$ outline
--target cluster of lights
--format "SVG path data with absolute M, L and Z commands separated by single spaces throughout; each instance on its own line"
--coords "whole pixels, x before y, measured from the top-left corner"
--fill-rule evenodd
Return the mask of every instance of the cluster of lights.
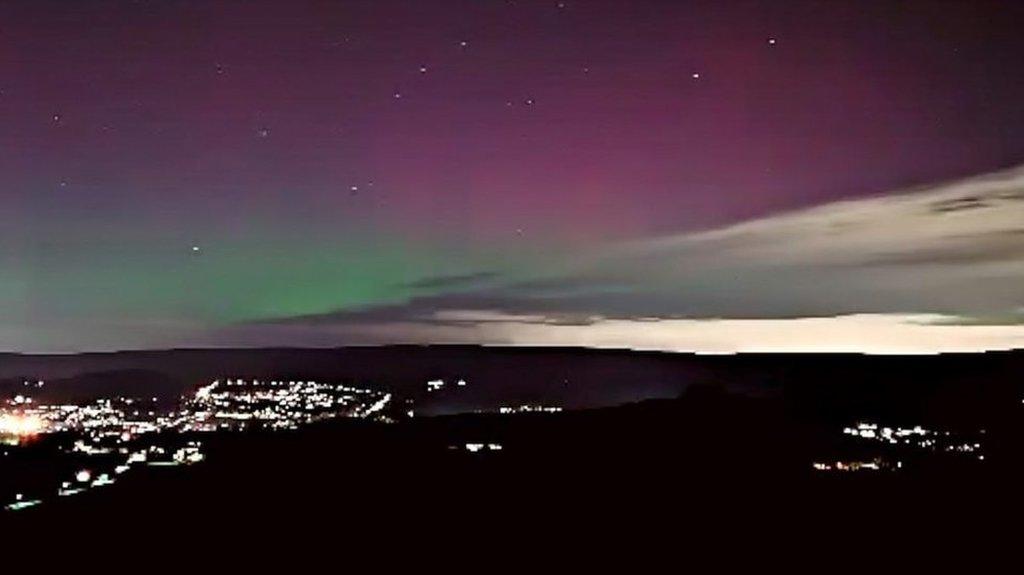
M 446 387 L 447 383 L 442 379 L 438 379 L 434 380 L 429 380 L 426 384 L 427 391 L 430 392 L 440 391 L 442 389 Z M 467 385 L 467 382 L 463 379 L 458 379 L 455 384 L 458 387 L 463 387 Z
M 864 441 L 934 453 L 968 454 L 980 461 L 984 460 L 981 443 L 963 437 L 948 431 L 929 430 L 918 425 L 912 427 L 884 426 L 871 422 L 861 422 L 843 429 L 843 434 Z M 866 461 L 847 461 L 815 462 L 811 465 L 816 471 L 827 472 L 837 471 L 844 472 L 895 470 L 903 469 L 903 461 L 890 461 L 880 456 Z
M 499 413 L 504 414 L 537 413 L 558 413 L 562 411 L 561 407 L 537 405 L 533 405 L 523 404 L 525 405 L 513 406 L 503 406 L 499 408 Z
M 893 427 L 884 427 L 874 423 L 860 423 L 853 427 L 847 427 L 842 430 L 844 434 L 868 440 L 894 445 L 904 445 L 926 450 L 963 453 L 975 453 L 981 451 L 981 444 L 974 441 L 967 441 L 947 431 L 936 431 L 925 429 L 920 426 L 915 426 L 911 428 Z M 977 458 L 984 460 L 984 456 L 979 454 Z
M 902 462 L 898 461 L 893 464 L 881 458 L 875 458 L 869 461 L 838 461 L 826 463 L 822 462 L 816 462 L 812 464 L 813 468 L 818 471 L 831 471 L 848 472 L 871 471 L 894 470 L 902 468 Z
M 501 451 L 504 447 L 498 443 L 465 443 L 463 447 L 467 451 L 474 453 L 485 451 Z
M 191 398 L 184 402 L 181 414 L 184 418 L 182 429 L 186 431 L 211 431 L 241 429 L 256 427 L 267 429 L 292 429 L 321 420 L 339 417 L 371 418 L 380 416 L 391 400 L 390 394 L 342 385 L 309 381 L 272 381 L 229 379 L 223 382 L 216 381 L 199 389 Z
M 251 428 L 274 430 L 291 429 L 321 420 L 338 417 L 370 418 L 389 421 L 384 413 L 391 402 L 391 394 L 341 385 L 306 381 L 272 381 L 230 379 L 211 383 L 182 398 L 179 402 L 158 409 L 158 398 L 141 399 L 120 397 L 99 400 L 83 405 L 41 403 L 20 395 L 0 406 L 0 438 L 10 445 L 18 445 L 45 434 L 72 440 L 59 451 L 75 456 L 95 460 L 93 465 L 80 469 L 60 484 L 57 495 L 63 497 L 79 494 L 89 489 L 113 484 L 117 477 L 137 466 L 161 467 L 197 464 L 205 459 L 201 442 L 192 439 L 197 432 L 235 431 Z M 19 510 L 39 505 L 43 498 L 29 499 L 21 492 L 4 509 Z

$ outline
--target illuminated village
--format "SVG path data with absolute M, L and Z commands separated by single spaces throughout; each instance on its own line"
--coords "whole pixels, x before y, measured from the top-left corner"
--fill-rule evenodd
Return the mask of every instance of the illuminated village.
M 385 411 L 391 401 L 391 394 L 342 385 L 309 381 L 271 381 L 229 379 L 215 381 L 174 402 L 161 403 L 157 397 L 99 399 L 83 405 L 41 403 L 24 393 L 6 401 L 0 409 L 0 440 L 4 464 L 13 465 L 26 448 L 47 444 L 59 452 L 65 475 L 52 485 L 3 485 L 4 509 L 13 511 L 36 506 L 53 497 L 67 497 L 113 484 L 135 468 L 189 465 L 204 461 L 202 434 L 213 432 L 239 432 L 247 430 L 292 430 L 319 421 L 341 417 L 388 421 Z M 38 382 L 25 387 L 40 388 L 45 384 Z
M 928 454 L 957 457 L 961 459 L 970 457 L 978 461 L 984 461 L 985 457 L 982 451 L 982 444 L 978 441 L 950 431 L 929 430 L 919 425 L 911 427 L 885 426 L 870 422 L 861 422 L 842 430 L 843 435 L 860 444 L 876 445 L 907 453 Z M 819 461 L 812 462 L 812 468 L 819 472 L 862 472 L 895 471 L 904 468 L 904 463 L 893 454 L 879 454 L 863 459 Z M 984 435 L 983 429 L 978 435 Z

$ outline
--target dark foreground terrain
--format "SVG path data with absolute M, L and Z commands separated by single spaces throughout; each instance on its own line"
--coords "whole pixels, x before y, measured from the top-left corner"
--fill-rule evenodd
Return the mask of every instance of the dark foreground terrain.
M 538 547 L 607 549 L 632 543 L 661 553 L 709 539 L 719 546 L 735 549 L 767 544 L 798 554 L 809 553 L 821 541 L 844 545 L 848 560 L 855 563 L 884 545 L 915 551 L 919 542 L 953 541 L 951 549 L 988 528 L 1012 537 L 1024 483 L 1024 423 L 1019 353 L 987 357 L 897 358 L 739 358 L 728 361 L 644 356 L 683 390 L 676 397 L 544 413 L 467 413 L 421 416 L 417 404 L 401 398 L 396 404 L 417 407 L 414 418 L 395 412 L 390 422 L 338 418 L 294 430 L 202 433 L 206 460 L 186 467 L 145 468 L 111 485 L 15 512 L 0 513 L 5 532 L 101 545 L 106 550 L 158 547 L 164 553 L 200 539 L 224 549 L 247 549 L 241 556 L 252 559 L 256 550 L 301 544 L 344 555 L 369 543 L 395 553 L 412 545 L 454 553 L 483 546 L 519 556 L 537 553 Z M 473 368 L 451 369 L 482 381 L 507 359 L 487 350 Z M 427 398 L 435 405 L 458 404 L 461 388 L 446 389 Z M 584 357 L 582 363 L 610 361 L 612 377 L 625 377 L 617 351 L 612 359 Z M 543 356 L 544 377 L 575 366 Z M 503 373 L 503 381 L 536 378 L 537 372 Z M 596 386 L 600 370 L 579 379 Z M 473 397 L 487 397 L 478 382 Z
M 597 536 L 628 539 L 642 533 L 669 538 L 712 533 L 738 540 L 807 535 L 820 529 L 854 534 L 861 530 L 904 538 L 922 529 L 961 532 L 966 520 L 1001 513 L 1020 496 L 1021 475 L 1016 429 L 987 430 L 986 461 L 930 452 L 866 447 L 819 422 L 797 420 L 776 400 L 733 397 L 708 387 L 676 400 L 654 400 L 627 406 L 557 414 L 478 414 L 412 419 L 392 424 L 340 420 L 290 432 L 207 435 L 208 460 L 187 468 L 153 469 L 113 486 L 4 516 L 9 525 L 78 539 L 201 536 L 224 541 L 251 541 L 253 537 L 311 536 L 402 545 L 409 541 L 437 541 L 441 545 L 484 538 L 526 545 L 537 538 L 549 543 Z M 903 468 L 822 473 L 812 468 L 813 461 L 869 460 L 879 453 L 902 458 Z

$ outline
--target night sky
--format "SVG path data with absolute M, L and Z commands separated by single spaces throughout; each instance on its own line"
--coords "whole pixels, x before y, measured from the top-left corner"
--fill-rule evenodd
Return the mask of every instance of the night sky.
M 786 2 L 525 0 L 311 2 L 201 1 L 76 2 L 32 0 L 0 3 L 0 350 L 58 351 L 200 345 L 330 345 L 401 342 L 549 343 L 714 351 L 831 349 L 889 351 L 1003 348 L 1024 343 L 1024 175 L 1012 169 L 1024 160 L 1024 5 L 1012 2 Z

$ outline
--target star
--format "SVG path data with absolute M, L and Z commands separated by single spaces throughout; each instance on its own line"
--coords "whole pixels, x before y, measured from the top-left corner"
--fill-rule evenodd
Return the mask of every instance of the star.
M 468 46 L 468 42 L 464 40 L 462 41 L 460 41 L 459 45 L 461 48 L 465 48 Z
M 770 45 L 775 45 L 776 43 L 776 39 L 774 38 L 768 38 L 767 43 Z
M 53 122 L 60 122 L 62 118 L 60 114 L 54 114 L 52 117 Z
M 396 99 L 400 99 L 402 98 L 402 94 L 399 92 L 394 92 L 393 97 Z
M 192 247 L 191 245 L 191 251 L 193 254 L 197 254 L 201 252 L 201 248 L 197 245 L 193 245 Z
M 524 102 L 525 105 L 530 106 L 534 105 L 535 101 L 533 98 L 526 98 Z
M 699 79 L 700 77 L 700 73 L 696 73 L 696 72 L 691 75 L 691 77 L 694 79 Z
M 427 66 L 423 65 L 421 67 L 420 65 L 419 71 L 422 75 L 423 74 L 427 73 L 428 69 Z
M 269 129 L 265 127 L 261 127 L 263 128 L 258 129 L 257 134 L 260 138 L 265 138 L 269 137 Z

